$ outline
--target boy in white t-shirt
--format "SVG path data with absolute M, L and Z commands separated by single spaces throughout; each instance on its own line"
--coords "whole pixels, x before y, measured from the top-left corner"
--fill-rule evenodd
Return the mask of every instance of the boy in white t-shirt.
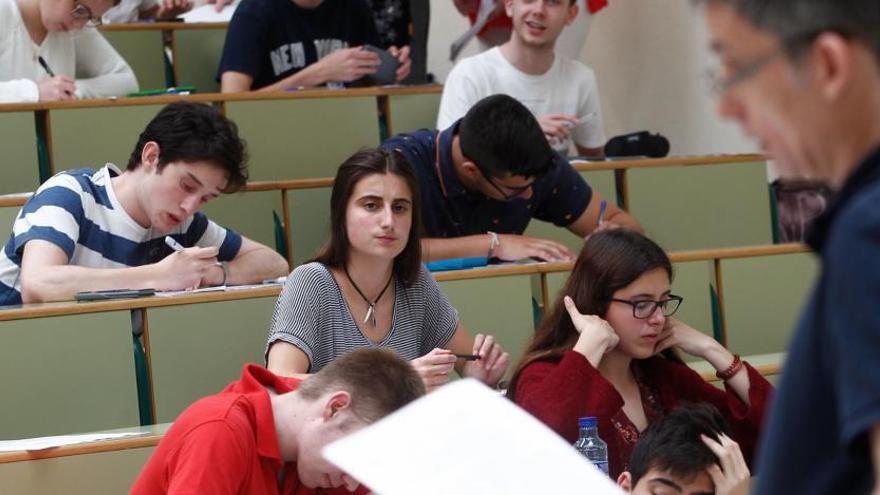
M 446 80 L 438 114 L 437 129 L 444 129 L 463 116 L 474 103 L 487 96 L 499 93 L 507 94 L 519 100 L 535 115 L 550 143 L 557 151 L 567 154 L 573 143 L 578 155 L 601 156 L 605 140 L 598 91 L 594 72 L 582 63 L 555 54 L 555 45 L 563 29 L 576 18 L 579 10 L 575 0 L 505 0 L 505 12 L 512 20 L 513 28 L 509 41 L 500 46 L 461 61 L 452 70 Z

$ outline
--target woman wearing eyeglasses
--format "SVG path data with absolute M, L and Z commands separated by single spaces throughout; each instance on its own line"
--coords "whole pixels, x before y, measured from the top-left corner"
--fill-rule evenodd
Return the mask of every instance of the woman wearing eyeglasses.
M 752 456 L 772 386 L 759 373 L 710 337 L 671 317 L 683 300 L 671 293 L 672 266 L 668 257 L 659 246 L 639 233 L 623 229 L 596 232 L 588 238 L 568 280 L 519 363 L 508 390 L 509 397 L 572 443 L 578 438 L 578 417 L 593 416 L 598 417 L 599 435 L 608 445 L 610 475 L 614 478 L 627 469 L 630 456 L 640 434 L 649 424 L 681 404 L 706 402 L 717 407 L 732 425 L 735 438 L 748 460 Z M 724 390 L 707 383 L 678 357 L 677 351 L 708 361 L 725 385 Z
M 130 67 L 94 27 L 101 24 L 101 16 L 119 0 L 0 0 L 0 103 L 71 100 L 75 99 L 125 95 L 138 89 L 137 79 Z

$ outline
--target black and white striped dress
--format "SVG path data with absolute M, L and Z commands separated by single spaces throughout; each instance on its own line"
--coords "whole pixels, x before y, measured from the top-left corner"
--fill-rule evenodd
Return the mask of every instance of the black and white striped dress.
M 416 280 L 408 288 L 395 278 L 395 296 L 391 330 L 381 342 L 375 343 L 364 336 L 356 324 L 337 284 L 328 268 L 321 263 L 313 262 L 298 266 L 289 276 L 276 304 L 269 332 L 266 350 L 275 342 L 280 340 L 296 346 L 306 354 L 310 361 L 309 373 L 317 372 L 333 360 L 356 348 L 378 346 L 393 349 L 402 357 L 410 360 L 424 355 L 438 347 L 445 347 L 458 325 L 458 315 L 427 270 L 423 266 Z

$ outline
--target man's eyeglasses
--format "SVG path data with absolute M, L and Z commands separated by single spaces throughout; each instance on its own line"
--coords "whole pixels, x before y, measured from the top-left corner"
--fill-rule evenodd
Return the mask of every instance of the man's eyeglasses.
M 504 199 L 504 201 L 512 201 L 523 194 L 533 186 L 534 181 L 522 186 L 509 186 L 497 184 L 491 177 L 486 174 L 478 167 L 477 168 L 481 174 L 501 195 Z
M 777 48 L 736 69 L 728 77 L 722 77 L 719 72 L 719 68 L 714 68 L 707 71 L 706 78 L 710 93 L 713 97 L 717 97 L 725 93 L 735 86 L 743 82 L 756 75 L 778 56 L 784 52 L 782 46 Z
M 651 317 L 659 306 L 664 316 L 671 316 L 677 311 L 683 301 L 682 296 L 670 295 L 665 299 L 657 301 L 651 300 L 628 300 L 612 298 L 610 301 L 623 303 L 631 306 L 633 310 L 633 316 L 637 319 L 646 319 Z
M 102 18 L 99 16 L 95 16 L 90 8 L 84 4 L 76 2 L 71 12 L 71 15 L 74 20 L 86 20 L 86 27 L 98 27 L 102 25 Z

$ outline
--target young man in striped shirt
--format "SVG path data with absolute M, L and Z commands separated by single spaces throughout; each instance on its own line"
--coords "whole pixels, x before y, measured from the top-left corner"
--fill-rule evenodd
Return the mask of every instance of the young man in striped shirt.
M 150 288 L 161 290 L 177 290 L 216 285 L 250 283 L 288 273 L 287 262 L 270 248 L 213 223 L 198 209 L 221 194 L 237 191 L 246 183 L 245 148 L 234 124 L 209 105 L 181 102 L 165 106 L 141 134 L 124 173 L 111 163 L 98 170 L 80 169 L 59 173 L 44 183 L 20 211 L 9 239 L 0 255 L 0 306 L 71 299 L 78 291 Z M 165 244 L 166 235 L 186 247 L 178 252 Z

